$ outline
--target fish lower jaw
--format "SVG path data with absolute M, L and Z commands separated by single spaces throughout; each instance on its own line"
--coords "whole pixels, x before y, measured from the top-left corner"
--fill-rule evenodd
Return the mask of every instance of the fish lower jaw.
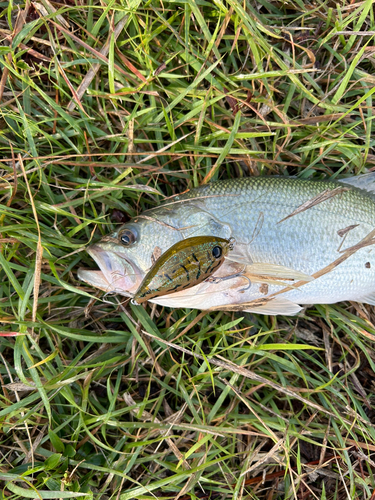
M 118 293 L 127 296 L 132 296 L 138 288 L 142 280 L 143 274 L 138 268 L 130 263 L 125 259 L 114 252 L 108 251 L 104 249 L 98 244 L 89 247 L 88 252 L 95 261 L 100 270 L 86 270 L 80 269 L 78 273 L 79 278 L 88 283 L 108 293 Z
M 103 272 L 98 270 L 94 270 L 78 269 L 78 278 L 86 283 L 107 293 L 116 293 L 128 297 L 133 297 L 133 291 L 129 290 L 121 289 L 117 288 L 106 279 Z

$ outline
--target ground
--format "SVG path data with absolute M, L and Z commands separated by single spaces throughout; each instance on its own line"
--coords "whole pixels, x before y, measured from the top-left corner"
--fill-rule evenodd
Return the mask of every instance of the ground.
M 373 1 L 177 0 L 71 0 L 0 1 L 0 266 L 1 374 L 0 423 L 0 499 L 44 498 L 197 500 L 375 499 L 375 315 L 373 306 L 351 303 L 310 307 L 297 317 L 274 317 L 239 313 L 174 310 L 150 305 L 135 307 L 121 296 L 109 297 L 76 279 L 78 267 L 95 267 L 84 248 L 123 222 L 176 193 L 215 179 L 245 176 L 292 175 L 307 179 L 332 179 L 364 173 L 374 168 L 373 117 L 375 26 Z

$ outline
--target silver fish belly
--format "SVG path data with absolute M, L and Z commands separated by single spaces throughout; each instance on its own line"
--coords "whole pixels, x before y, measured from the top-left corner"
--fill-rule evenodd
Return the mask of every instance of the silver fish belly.
M 156 248 L 163 252 L 179 240 L 192 236 L 207 235 L 236 239 L 236 255 L 230 256 L 219 272 L 224 276 L 240 271 L 250 277 L 252 284 L 249 290 L 243 291 L 244 282 L 241 278 L 215 283 L 203 283 L 188 291 L 157 298 L 155 302 L 166 306 L 211 309 L 245 310 L 271 314 L 296 314 L 304 304 L 333 303 L 345 300 L 351 300 L 375 304 L 375 256 L 371 233 L 375 227 L 375 198 L 371 192 L 374 178 L 371 173 L 366 182 L 363 175 L 343 183 L 310 181 L 282 178 L 249 178 L 220 181 L 194 189 L 144 214 L 124 226 L 134 233 L 134 241 L 126 247 L 119 239 L 120 230 L 110 235 L 110 241 L 98 242 L 90 252 L 99 265 L 103 277 L 109 288 L 130 296 L 138 282 L 134 276 L 142 277 L 152 265 L 152 255 Z M 134 280 L 134 286 L 117 286 L 107 265 L 112 260 L 125 276 Z M 103 288 L 84 270 L 80 275 L 84 280 Z M 123 259 L 123 272 L 119 260 Z

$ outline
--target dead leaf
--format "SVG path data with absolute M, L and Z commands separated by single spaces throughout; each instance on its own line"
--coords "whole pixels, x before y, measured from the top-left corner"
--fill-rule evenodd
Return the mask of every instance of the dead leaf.
M 301 205 L 290 214 L 284 218 L 280 220 L 277 224 L 278 224 L 284 221 L 317 205 L 337 195 L 349 190 L 349 188 L 345 187 L 338 186 L 332 190 L 328 189 L 319 194 Z
M 155 247 L 151 256 L 152 265 L 154 265 L 158 259 L 159 259 L 162 254 L 162 251 L 160 247 L 156 246 Z
M 352 225 L 338 231 L 337 230 L 337 234 L 341 237 L 342 237 L 350 231 L 355 228 L 359 226 L 359 224 L 354 224 L 356 225 Z
M 154 76 L 158 76 L 166 67 L 166 65 L 164 61 L 154 72 Z

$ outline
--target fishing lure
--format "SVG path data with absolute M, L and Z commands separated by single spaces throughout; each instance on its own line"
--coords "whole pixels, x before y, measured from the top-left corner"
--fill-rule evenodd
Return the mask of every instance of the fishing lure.
M 224 259 L 228 252 L 233 249 L 235 242 L 234 238 L 227 239 L 211 236 L 199 236 L 188 238 L 178 242 L 171 247 L 159 258 L 146 275 L 134 296 L 132 304 L 140 304 L 155 297 L 166 295 L 185 289 L 192 287 L 202 282 L 209 277 L 224 263 Z

